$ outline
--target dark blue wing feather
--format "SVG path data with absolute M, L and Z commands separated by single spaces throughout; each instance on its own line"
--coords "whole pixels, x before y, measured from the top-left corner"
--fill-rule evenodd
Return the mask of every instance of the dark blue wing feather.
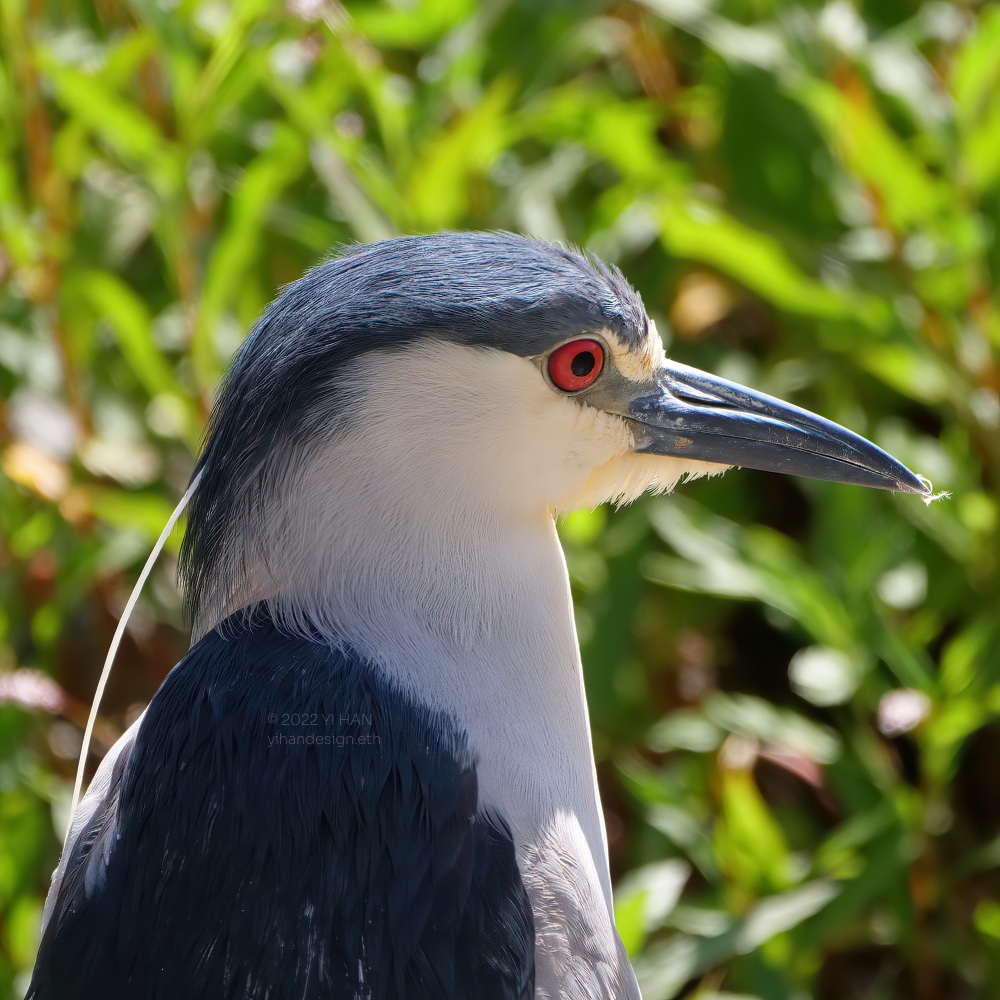
M 377 669 L 349 650 L 284 635 L 259 611 L 204 637 L 172 672 L 153 700 L 134 740 L 116 763 L 108 796 L 74 846 L 43 937 L 28 1000 L 176 1000 L 356 1000 L 528 1000 L 533 994 L 534 947 L 532 918 L 509 832 L 502 820 L 479 811 L 475 765 L 454 720 L 413 702 Z

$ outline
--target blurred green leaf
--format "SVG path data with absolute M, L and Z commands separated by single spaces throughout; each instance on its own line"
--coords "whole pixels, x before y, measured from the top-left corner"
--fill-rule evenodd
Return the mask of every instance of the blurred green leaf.
M 840 754 L 840 742 L 834 732 L 791 710 L 777 708 L 762 699 L 743 695 L 727 695 L 717 691 L 705 700 L 704 709 L 706 716 L 723 730 L 749 737 L 784 748 L 821 764 L 832 763 Z
M 141 169 L 157 190 L 165 196 L 174 190 L 179 180 L 182 168 L 179 155 L 164 138 L 155 124 L 130 102 L 105 85 L 101 78 L 63 64 L 50 52 L 39 50 L 37 54 L 40 67 L 52 84 L 60 102 L 80 123 L 109 144 L 115 153 L 131 164 Z
M 658 930 L 675 908 L 691 872 L 691 867 L 681 860 L 672 859 L 648 865 L 634 871 L 616 888 L 615 899 L 616 922 L 620 936 L 629 954 L 634 955 L 638 953 L 652 931 Z
M 425 230 L 454 227 L 461 220 L 467 200 L 466 185 L 474 178 L 483 174 L 507 142 L 507 126 L 505 112 L 514 94 L 514 83 L 509 79 L 499 78 L 470 111 L 461 115 L 428 144 L 409 178 L 407 200 L 418 227 Z
M 838 892 L 836 883 L 820 881 L 763 900 L 741 921 L 733 920 L 729 929 L 712 937 L 696 938 L 685 935 L 677 935 L 649 948 L 635 963 L 644 1000 L 666 1000 L 679 995 L 680 988 L 692 977 L 736 954 L 745 953 L 758 947 L 776 935 L 790 930 L 828 905 Z
M 801 81 L 793 91 L 813 113 L 851 169 L 877 192 L 892 225 L 903 232 L 920 223 L 932 223 L 950 206 L 948 189 L 930 174 L 886 123 L 878 109 L 861 88 L 842 90 L 829 83 L 815 79 Z
M 790 888 L 789 851 L 785 837 L 762 797 L 750 772 L 742 768 L 723 767 L 719 778 L 721 785 L 720 803 L 721 815 L 715 830 L 715 849 L 731 893 L 738 898 L 752 898 Z
M 192 347 L 192 355 L 201 384 L 207 387 L 217 382 L 226 359 L 218 348 L 214 334 L 226 304 L 231 300 L 238 286 L 247 281 L 247 272 L 258 239 L 267 222 L 270 206 L 284 188 L 305 167 L 307 151 L 299 135 L 287 126 L 275 126 L 267 149 L 243 175 L 232 200 L 231 216 L 207 271 Z
M 773 304 L 794 313 L 831 318 L 846 319 L 853 315 L 858 305 L 849 298 L 809 278 L 798 270 L 775 239 L 754 230 L 706 203 L 665 201 L 657 208 L 656 214 L 664 247 L 674 255 L 707 263 L 732 276 Z

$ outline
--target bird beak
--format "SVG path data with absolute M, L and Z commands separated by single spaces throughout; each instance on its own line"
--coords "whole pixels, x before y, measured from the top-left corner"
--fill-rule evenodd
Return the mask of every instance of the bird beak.
M 843 427 L 813 413 L 748 388 L 669 360 L 654 381 L 629 401 L 627 414 L 633 425 L 637 451 L 852 484 L 930 496 L 930 485 L 874 444 Z

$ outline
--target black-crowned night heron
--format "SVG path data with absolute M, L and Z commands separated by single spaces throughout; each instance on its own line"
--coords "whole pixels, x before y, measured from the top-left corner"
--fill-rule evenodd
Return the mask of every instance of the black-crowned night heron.
M 607 853 L 568 578 L 553 518 L 560 512 L 622 498 L 735 465 L 927 495 L 927 485 L 879 448 L 821 417 L 667 359 L 641 301 L 617 270 L 567 250 L 512 235 L 462 233 L 400 239 L 355 248 L 308 273 L 274 302 L 242 346 L 224 383 L 201 461 L 182 556 L 182 574 L 194 627 L 192 648 L 102 764 L 75 818 L 47 903 L 43 937 L 29 997 L 39 1000 L 221 1000 L 598 1000 L 638 998 L 638 986 L 614 926 Z

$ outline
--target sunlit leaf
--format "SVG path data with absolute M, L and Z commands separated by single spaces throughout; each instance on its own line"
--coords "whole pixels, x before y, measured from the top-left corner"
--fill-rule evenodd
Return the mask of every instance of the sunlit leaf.
M 774 238 L 745 226 L 732 217 L 705 203 L 670 201 L 662 202 L 655 213 L 661 228 L 661 238 L 666 249 L 676 256 L 713 265 L 744 284 L 777 306 L 795 313 L 846 319 L 852 315 L 853 307 L 850 299 L 810 278 L 798 270 Z

